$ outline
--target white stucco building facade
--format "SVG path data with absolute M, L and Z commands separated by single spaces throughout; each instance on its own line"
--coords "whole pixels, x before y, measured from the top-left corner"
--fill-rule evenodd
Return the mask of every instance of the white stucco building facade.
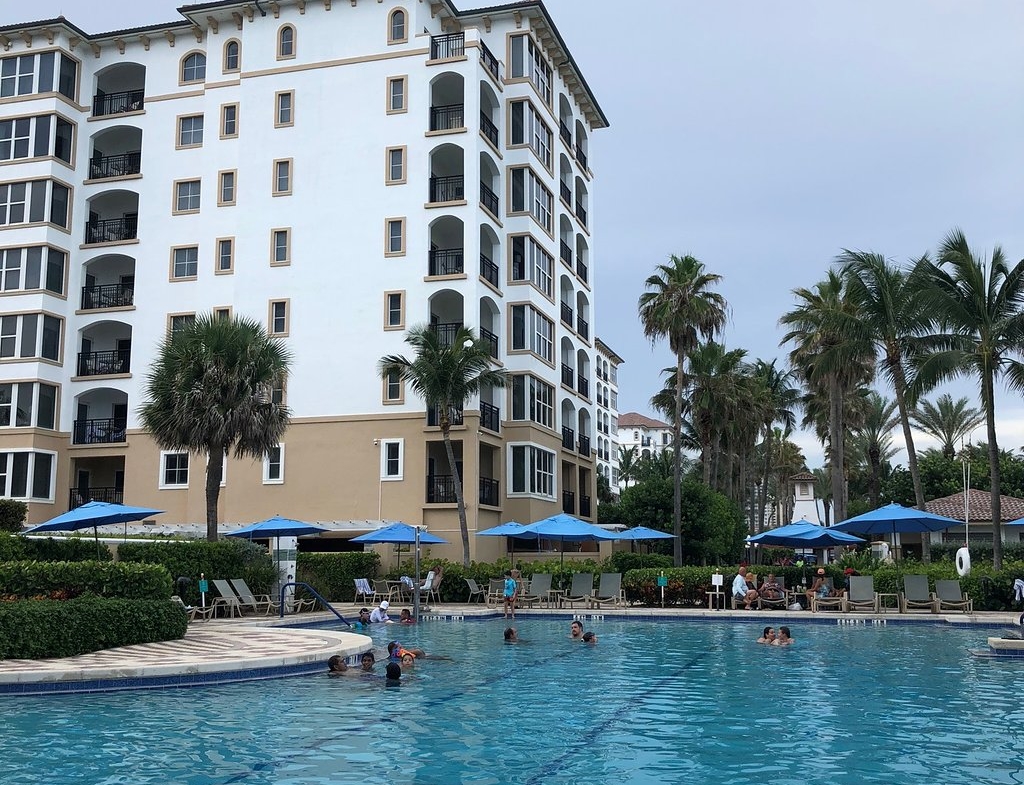
M 618 402 L 618 368 L 625 361 L 599 337 L 595 342 L 597 354 L 597 440 L 596 453 L 598 473 L 603 475 L 608 481 L 613 493 L 618 493 L 619 480 Z

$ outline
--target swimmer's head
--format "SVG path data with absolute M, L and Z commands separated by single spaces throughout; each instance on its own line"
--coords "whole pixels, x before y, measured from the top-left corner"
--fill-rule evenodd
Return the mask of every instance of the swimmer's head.
M 597 635 L 593 631 L 589 631 L 583 634 L 583 641 L 587 643 L 591 643 L 596 644 L 598 641 Z

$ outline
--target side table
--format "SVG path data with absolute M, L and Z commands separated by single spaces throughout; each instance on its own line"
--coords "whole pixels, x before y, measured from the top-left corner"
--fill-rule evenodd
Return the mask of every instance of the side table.
M 721 590 L 710 590 L 706 591 L 708 602 L 708 610 L 717 609 L 724 610 L 726 597 L 725 592 Z

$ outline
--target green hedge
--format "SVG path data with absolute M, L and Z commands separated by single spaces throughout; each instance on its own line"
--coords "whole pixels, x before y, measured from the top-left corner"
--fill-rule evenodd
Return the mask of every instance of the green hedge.
M 94 540 L 90 537 L 52 538 L 29 538 L 0 531 L 0 561 L 36 560 L 41 561 L 97 561 L 97 549 Z M 112 561 L 111 550 L 101 544 L 99 555 L 99 561 Z
M 180 639 L 184 636 L 188 622 L 184 609 L 167 600 L 127 600 L 85 596 L 65 601 L 43 600 L 0 602 L 0 659 L 34 659 L 67 657 L 120 646 Z
M 377 575 L 380 568 L 379 554 L 372 552 L 351 552 L 329 553 L 300 552 L 297 557 L 296 580 L 310 585 L 329 601 L 348 602 L 354 601 L 355 592 L 354 579 L 365 578 L 372 580 Z
M 15 561 L 0 563 L 0 598 L 13 599 L 71 599 L 87 594 L 103 597 L 136 600 L 168 600 L 172 593 L 171 576 L 164 567 L 157 565 L 97 562 L 61 562 Z
M 930 552 L 932 561 L 954 561 L 957 550 L 962 547 L 962 543 L 941 543 L 931 545 Z M 991 563 L 993 559 L 993 547 L 991 542 L 976 543 L 970 544 L 969 551 L 974 565 L 984 562 Z M 1015 562 L 1024 561 L 1024 543 L 1004 543 L 1003 550 L 1003 558 L 1004 564 L 1011 561 Z M 1007 527 L 1005 531 L 1011 531 L 1016 527 Z
M 120 562 L 159 564 L 165 566 L 174 582 L 180 577 L 188 578 L 188 583 L 178 592 L 186 603 L 196 605 L 200 602 L 198 582 L 202 572 L 208 580 L 243 578 L 254 594 L 265 594 L 271 591 L 277 578 L 277 569 L 271 556 L 264 548 L 246 540 L 231 538 L 211 543 L 207 541 L 176 541 L 152 543 L 130 542 L 119 544 L 118 551 Z

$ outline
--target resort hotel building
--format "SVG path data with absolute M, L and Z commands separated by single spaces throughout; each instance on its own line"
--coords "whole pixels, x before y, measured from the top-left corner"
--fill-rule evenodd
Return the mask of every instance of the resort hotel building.
M 597 353 L 596 364 L 597 390 L 596 396 L 597 412 L 597 437 L 596 454 L 598 474 L 602 475 L 608 480 L 610 489 L 614 495 L 618 495 L 619 472 L 618 413 L 618 366 L 625 361 L 598 337 L 594 342 Z
M 614 365 L 595 348 L 592 134 L 609 123 L 541 2 L 519 2 L 467 12 L 444 0 L 226 0 L 182 7 L 179 21 L 93 35 L 64 18 L 0 26 L 0 495 L 29 502 L 29 524 L 42 521 L 93 498 L 165 509 L 160 526 L 205 522 L 205 456 L 162 451 L 139 425 L 147 373 L 162 338 L 203 312 L 257 318 L 294 355 L 291 376 L 275 392 L 294 415 L 283 441 L 259 462 L 228 457 L 220 499 L 220 521 L 240 525 L 278 514 L 309 521 L 348 522 L 353 534 L 392 520 L 420 523 L 450 542 L 432 555 L 461 557 L 454 487 L 435 412 L 396 379 L 381 381 L 376 364 L 383 355 L 413 353 L 403 340 L 408 327 L 427 324 L 447 341 L 465 324 L 489 345 L 495 365 L 511 373 L 508 389 L 486 389 L 454 415 L 453 441 L 465 491 L 471 532 L 511 520 L 529 522 L 563 511 L 595 521 L 597 399 L 607 402 Z M 475 559 L 503 553 L 503 539 L 470 537 Z M 611 460 L 613 420 L 602 416 L 602 459 Z

